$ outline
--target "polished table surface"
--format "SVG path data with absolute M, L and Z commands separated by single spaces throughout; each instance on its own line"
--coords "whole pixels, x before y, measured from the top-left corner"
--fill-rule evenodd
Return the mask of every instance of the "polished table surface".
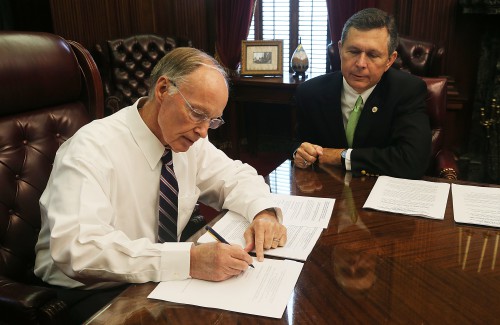
M 335 198 L 336 200 L 329 226 L 323 233 L 307 260 L 281 319 L 275 319 L 220 310 L 166 302 L 145 298 L 158 284 L 152 283 L 132 285 L 91 320 L 91 324 L 336 324 L 500 324 L 500 257 L 498 252 L 500 229 L 456 224 L 453 219 L 453 210 L 450 191 L 444 220 L 435 220 L 361 209 L 375 182 L 375 178 L 352 178 L 348 189 L 344 184 L 345 173 L 339 169 L 321 166 L 306 170 L 295 169 L 287 160 L 266 178 L 274 193 Z

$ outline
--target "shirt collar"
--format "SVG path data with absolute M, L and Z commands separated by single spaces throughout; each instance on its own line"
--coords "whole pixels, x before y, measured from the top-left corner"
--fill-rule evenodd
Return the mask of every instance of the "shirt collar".
M 354 90 L 347 82 L 344 76 L 343 79 L 343 87 L 344 93 L 346 97 L 346 102 L 349 107 L 354 107 L 354 105 L 358 97 L 358 96 L 362 95 L 361 96 L 363 100 L 363 106 L 367 100 L 370 95 L 376 86 L 376 85 L 373 86 L 362 93 L 360 94 Z
M 152 169 L 155 169 L 165 150 L 165 146 L 160 141 L 147 126 L 144 122 L 139 113 L 139 106 L 142 106 L 147 99 L 145 96 L 137 100 L 133 105 L 126 108 L 126 120 L 131 133 L 138 146 L 141 150 Z

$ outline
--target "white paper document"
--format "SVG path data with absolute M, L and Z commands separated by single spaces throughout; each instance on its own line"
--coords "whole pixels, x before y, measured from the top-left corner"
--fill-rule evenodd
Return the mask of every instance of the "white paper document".
M 161 282 L 151 293 L 148 298 L 156 299 L 205 307 L 214 308 L 249 314 L 277 318 L 281 318 L 303 267 L 303 263 L 287 260 L 278 260 L 266 259 L 261 263 L 255 259 L 253 264 L 255 269 L 249 268 L 240 275 L 221 282 L 214 282 L 195 279 Z
M 379 176 L 363 207 L 383 211 L 443 220 L 445 212 L 450 185 L 446 183 L 431 182 L 427 181 L 402 179 L 385 176 Z
M 452 184 L 452 197 L 454 216 L 454 220 L 459 223 L 463 223 L 481 225 L 496 227 L 500 227 L 500 188 L 471 186 L 465 185 Z
M 319 238 L 323 229 L 327 227 L 330 220 L 334 205 L 336 199 L 272 194 L 276 206 L 281 208 L 283 213 L 283 223 L 287 228 L 287 242 L 284 247 L 279 247 L 275 249 L 266 250 L 265 255 L 280 257 L 297 260 L 305 261 Z M 213 227 L 220 235 L 230 243 L 239 245 L 245 248 L 246 244 L 243 236 L 250 223 L 246 218 L 232 211 L 228 211 Z M 216 241 L 209 233 L 206 233 L 197 240 L 199 244 Z
M 284 216 L 283 224 L 299 226 L 327 228 L 331 217 L 335 201 L 335 199 L 329 198 L 324 198 L 300 196 L 286 195 L 272 194 L 273 200 L 275 202 L 276 206 L 281 208 Z
M 319 238 L 323 228 L 313 227 L 306 227 L 286 225 L 287 229 L 287 242 L 284 247 L 280 247 L 264 251 L 266 255 L 305 261 Z M 247 219 L 240 215 L 229 210 L 213 227 L 215 231 L 219 233 L 225 239 L 230 243 L 239 245 L 245 248 L 246 244 L 243 236 L 250 223 Z M 217 241 L 207 232 L 197 240 L 199 244 Z

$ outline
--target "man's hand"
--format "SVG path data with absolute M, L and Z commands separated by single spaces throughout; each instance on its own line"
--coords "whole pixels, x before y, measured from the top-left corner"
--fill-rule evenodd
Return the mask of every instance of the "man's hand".
M 218 242 L 214 243 L 203 244 L 191 247 L 190 256 L 190 276 L 194 278 L 213 281 L 222 281 L 237 275 L 246 270 L 253 261 L 252 257 L 238 245 L 230 245 Z
M 341 166 L 342 164 L 341 157 L 341 153 L 344 149 L 329 148 L 325 148 L 323 149 L 323 153 L 319 158 L 319 162 L 323 164 L 328 164 L 336 166 Z
M 314 163 L 323 153 L 323 148 L 320 146 L 312 144 L 304 141 L 296 151 L 294 159 L 294 165 L 300 168 L 306 168 Z
M 287 240 L 287 232 L 286 227 L 280 224 L 274 212 L 265 210 L 256 215 L 256 216 L 244 234 L 244 236 L 247 246 L 243 249 L 247 252 L 249 252 L 255 248 L 256 254 L 258 261 L 263 261 L 264 257 L 264 250 L 278 247 L 279 246 L 284 246 Z

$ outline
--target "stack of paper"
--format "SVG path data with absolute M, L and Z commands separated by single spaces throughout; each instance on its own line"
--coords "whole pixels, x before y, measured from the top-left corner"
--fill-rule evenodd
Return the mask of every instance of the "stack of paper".
M 454 215 L 454 220 L 457 222 L 462 223 L 482 225 L 496 227 L 500 227 L 500 188 L 470 186 L 454 184 L 452 186 L 452 195 Z
M 287 242 L 285 246 L 265 251 L 266 255 L 305 261 L 315 245 L 320 236 L 323 229 L 327 227 L 332 213 L 335 199 L 296 196 L 278 195 L 273 195 L 276 206 L 281 208 L 283 213 L 283 223 L 287 228 Z M 243 235 L 250 223 L 247 219 L 236 213 L 229 211 L 212 227 L 216 231 L 230 243 L 239 245 L 245 248 L 246 244 Z M 198 243 L 204 243 L 213 242 L 216 240 L 208 233 L 206 233 L 198 239 Z
M 450 185 L 447 183 L 440 183 L 418 180 L 414 180 L 402 179 L 385 176 L 379 176 L 363 207 L 377 210 L 436 219 L 444 219 L 445 212 Z
M 161 282 L 148 297 L 168 301 L 221 309 L 276 318 L 281 318 L 303 267 L 303 263 L 287 260 L 264 259 L 264 262 L 253 261 L 254 268 L 249 268 L 238 276 L 221 282 L 212 282 L 195 279 Z M 333 210 L 335 199 L 278 195 L 273 195 L 276 207 L 282 208 L 283 216 L 283 223 L 287 228 L 287 242 L 285 246 L 265 251 L 265 254 L 298 260 L 305 261 L 319 238 L 323 229 L 327 227 Z M 249 222 L 244 217 L 233 212 L 229 212 L 212 227 L 230 243 L 246 246 L 243 236 L 244 232 L 249 226 Z M 205 243 L 214 241 L 213 237 L 207 233 L 199 239 L 197 243 Z
M 238 276 L 221 282 L 213 282 L 194 279 L 188 279 L 180 281 L 173 281 L 161 282 L 151 293 L 148 298 L 163 300 L 173 302 L 227 310 L 250 314 L 277 318 L 281 318 L 303 267 L 303 263 L 287 260 L 280 260 L 266 259 L 262 262 L 254 262 L 255 269 L 249 268 Z

